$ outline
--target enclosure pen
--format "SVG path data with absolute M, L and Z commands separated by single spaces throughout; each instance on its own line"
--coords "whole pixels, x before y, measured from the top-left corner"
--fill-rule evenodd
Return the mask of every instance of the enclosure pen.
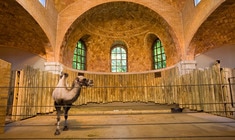
M 126 103 L 133 103 L 137 102 L 163 104 L 169 105 L 174 104 L 178 104 L 180 108 L 187 108 L 193 111 L 202 111 L 216 115 L 223 116 L 231 118 L 235 118 L 234 113 L 234 108 L 233 104 L 235 91 L 234 81 L 231 81 L 230 86 L 227 79 L 230 77 L 234 77 L 234 70 L 227 68 L 221 68 L 219 63 L 215 63 L 212 67 L 203 70 L 196 69 L 184 75 L 179 74 L 177 67 L 170 68 L 163 71 L 152 71 L 144 73 L 94 73 L 83 71 L 72 70 L 64 66 L 64 72 L 68 73 L 69 75 L 67 83 L 69 87 L 71 87 L 72 81 L 79 73 L 94 81 L 94 86 L 91 88 L 83 88 L 80 96 L 74 104 L 73 108 L 83 105 L 87 105 L 90 103 L 103 104 L 119 102 Z M 60 75 L 26 66 L 25 68 L 19 71 L 14 71 L 12 75 L 15 78 L 11 78 L 13 87 L 5 88 L 0 89 L 6 89 L 12 92 L 12 101 L 4 106 L 9 110 L 6 111 L 12 122 L 13 121 L 18 121 L 42 114 L 54 113 L 54 109 L 52 96 L 52 92 L 59 79 Z M 8 97 L 4 94 L 1 94 L 1 101 Z M 5 120 L 4 118 L 2 114 L 1 119 L 2 124 Z M 11 73 L 10 68 L 7 73 Z

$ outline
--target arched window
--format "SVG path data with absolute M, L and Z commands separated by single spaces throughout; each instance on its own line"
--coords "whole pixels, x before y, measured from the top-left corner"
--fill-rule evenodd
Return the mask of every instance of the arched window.
M 80 70 L 85 70 L 86 68 L 86 50 L 85 43 L 81 40 L 80 39 L 77 43 L 76 47 L 74 51 L 73 62 L 72 67 L 73 65 L 73 68 Z
M 153 65 L 154 69 L 158 69 L 165 68 L 166 66 L 166 56 L 164 51 L 164 47 L 163 47 L 161 42 L 160 39 L 156 39 L 153 44 Z
M 118 45 L 114 47 L 111 51 L 111 72 L 127 72 L 127 55 L 126 51 L 123 47 L 122 45 Z

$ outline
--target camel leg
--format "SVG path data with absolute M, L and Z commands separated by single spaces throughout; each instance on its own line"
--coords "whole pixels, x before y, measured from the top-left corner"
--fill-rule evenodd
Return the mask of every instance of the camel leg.
M 61 110 L 61 106 L 55 102 L 54 104 L 56 109 L 57 115 L 57 125 L 56 130 L 54 134 L 55 135 L 60 135 L 60 130 L 59 132 L 60 126 L 60 118 Z
M 72 104 L 68 104 L 70 105 L 65 105 L 64 108 L 64 114 L 65 122 L 64 126 L 63 131 L 67 131 L 68 129 L 68 125 L 67 121 L 68 117 L 68 112 L 70 109 Z

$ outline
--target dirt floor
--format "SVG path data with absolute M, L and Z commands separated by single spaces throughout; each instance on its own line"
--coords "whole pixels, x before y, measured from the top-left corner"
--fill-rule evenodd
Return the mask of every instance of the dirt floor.
M 180 140 L 184 139 L 207 140 L 228 140 L 235 140 L 235 120 L 223 117 L 213 115 L 201 112 L 193 112 L 171 113 L 171 108 L 176 106 L 174 105 L 140 104 L 141 103 L 131 104 L 111 104 L 99 105 L 93 104 L 85 106 L 72 107 L 68 121 L 69 125 L 69 131 L 62 131 L 64 120 L 62 116 L 61 127 L 61 134 L 55 137 L 54 133 L 56 128 L 55 124 L 56 120 L 56 114 L 54 113 L 43 115 L 39 115 L 35 117 L 7 124 L 5 127 L 5 133 L 0 135 L 0 139 L 65 139 L 69 140 L 74 139 L 104 139 L 108 140 L 117 139 L 123 140 L 138 139 L 144 140 L 153 139 L 176 139 Z

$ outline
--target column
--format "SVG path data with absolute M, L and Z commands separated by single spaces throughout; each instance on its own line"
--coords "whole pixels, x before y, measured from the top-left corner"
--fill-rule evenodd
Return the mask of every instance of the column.
M 61 64 L 58 62 L 46 62 L 44 63 L 45 69 L 45 71 L 47 71 L 51 72 L 55 74 L 59 74 L 63 71 L 63 67 L 62 64 Z
M 179 74 L 182 75 L 189 73 L 195 69 L 196 69 L 196 61 L 192 60 L 185 60 L 187 61 L 182 61 L 177 64 L 177 66 L 179 69 Z

